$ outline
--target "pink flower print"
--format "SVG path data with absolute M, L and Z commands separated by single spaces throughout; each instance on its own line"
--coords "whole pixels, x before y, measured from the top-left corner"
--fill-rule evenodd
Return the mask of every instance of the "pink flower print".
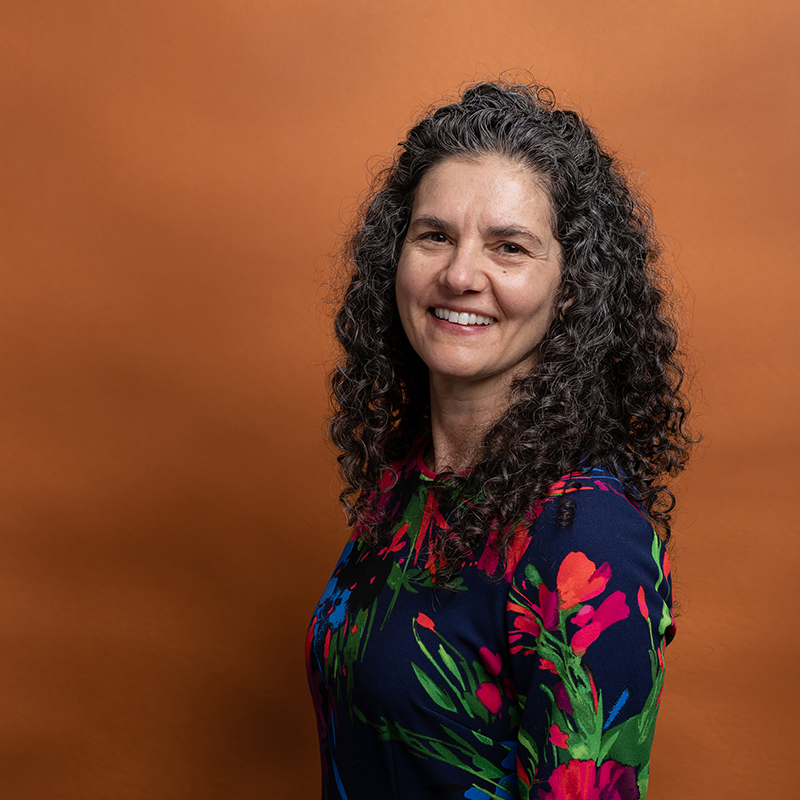
M 563 560 L 557 576 L 557 586 L 561 601 L 561 609 L 568 609 L 595 597 L 604 591 L 607 583 L 611 576 L 611 569 L 606 561 L 599 568 L 581 552 L 571 552 Z
M 493 683 L 483 682 L 477 689 L 476 694 L 481 703 L 493 714 L 497 714 L 501 707 L 502 698 L 499 688 Z
M 392 486 L 395 480 L 396 474 L 394 469 L 390 467 L 383 470 L 379 482 L 379 491 L 382 493 Z
M 435 632 L 434 623 L 428 616 L 421 612 L 417 614 L 416 622 L 426 628 L 430 629 L 430 630 Z
M 508 545 L 506 554 L 504 576 L 507 582 L 511 582 L 519 562 L 527 548 L 531 537 L 529 524 L 522 522 L 517 527 Z M 500 555 L 497 543 L 499 533 L 495 526 L 490 532 L 481 554 L 476 563 L 478 568 L 490 575 L 496 575 L 500 563 Z
M 554 697 L 556 705 L 558 708 L 571 716 L 574 714 L 573 708 L 569 697 L 563 682 L 559 681 L 554 688 Z
M 551 774 L 549 780 L 549 789 L 539 789 L 538 800 L 621 800 L 638 800 L 640 796 L 637 784 L 635 771 L 632 767 L 613 761 L 606 761 L 598 768 L 594 761 L 582 761 L 573 759 L 566 764 L 559 765 Z
M 479 656 L 483 664 L 489 673 L 493 676 L 498 676 L 502 667 L 502 660 L 500 656 L 494 653 L 484 646 L 479 649 Z
M 507 697 L 513 702 L 517 702 L 518 698 L 516 688 L 514 682 L 512 678 L 505 678 L 502 682 L 503 689 Z
M 646 604 L 645 597 L 644 589 L 641 585 L 638 590 L 637 597 L 638 605 L 641 613 L 645 620 L 649 620 L 649 612 Z
M 665 629 L 664 627 L 664 635 L 665 639 L 664 641 L 668 644 L 673 640 L 676 634 L 676 625 L 671 615 L 667 618 L 669 623 Z M 659 630 L 663 627 L 664 623 L 663 619 L 659 629 Z
M 515 531 L 514 535 L 509 543 L 506 558 L 506 565 L 504 575 L 506 581 L 510 583 L 519 561 L 527 548 L 530 538 L 530 532 L 526 525 L 520 524 Z M 497 542 L 499 533 L 495 526 L 490 532 L 483 550 L 477 562 L 477 567 L 489 575 L 496 575 L 500 562 L 500 555 Z
M 670 565 L 669 554 L 665 551 L 664 555 L 663 566 L 663 573 L 665 578 L 668 578 L 670 574 Z
M 557 630 L 559 626 L 559 620 L 558 605 L 559 597 L 558 592 L 551 592 L 543 583 L 539 587 L 539 605 L 538 610 L 545 628 L 551 631 Z
M 549 741 L 556 746 L 563 749 L 568 749 L 568 741 L 569 735 L 560 730 L 557 724 L 553 724 L 550 729 Z
M 573 622 L 579 626 L 583 627 L 590 622 L 595 612 L 594 607 L 587 605 L 582 607 L 578 613 L 573 618 Z
M 599 608 L 595 610 L 590 606 L 585 606 L 572 620 L 582 628 L 572 637 L 571 644 L 572 648 L 576 655 L 583 656 L 586 650 L 598 637 L 604 630 L 614 623 L 628 617 L 630 612 L 625 600 L 624 592 L 616 591 L 603 601 Z
M 483 551 L 477 563 L 477 567 L 489 575 L 495 574 L 499 563 L 499 554 L 493 541 L 493 536 L 496 541 L 496 532 L 492 531 L 487 540 Z
M 525 521 L 530 526 L 538 517 L 541 513 L 544 506 L 543 500 L 536 500 L 528 509 L 525 513 Z

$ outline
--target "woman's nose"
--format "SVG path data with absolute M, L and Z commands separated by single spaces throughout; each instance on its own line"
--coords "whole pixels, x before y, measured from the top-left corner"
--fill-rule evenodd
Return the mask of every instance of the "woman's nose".
M 481 267 L 480 256 L 473 248 L 459 246 L 454 248 L 451 260 L 441 274 L 440 282 L 455 294 L 462 294 L 473 291 L 477 292 L 485 288 L 486 276 Z

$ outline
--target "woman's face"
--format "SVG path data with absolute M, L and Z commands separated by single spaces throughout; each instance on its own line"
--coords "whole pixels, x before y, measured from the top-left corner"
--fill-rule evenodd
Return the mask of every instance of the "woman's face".
M 429 170 L 420 182 L 399 261 L 396 282 L 396 300 L 403 327 L 412 347 L 429 368 L 433 388 L 456 384 L 495 391 L 507 390 L 513 377 L 527 373 L 535 362 L 537 349 L 553 317 L 555 296 L 560 282 L 560 247 L 552 232 L 550 199 L 529 169 L 503 157 L 491 155 L 473 159 L 450 157 Z

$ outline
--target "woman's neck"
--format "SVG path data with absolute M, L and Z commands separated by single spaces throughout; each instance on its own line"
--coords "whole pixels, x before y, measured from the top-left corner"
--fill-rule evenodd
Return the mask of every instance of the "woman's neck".
M 491 426 L 506 410 L 509 404 L 507 387 L 500 391 L 496 385 L 487 387 L 476 384 L 455 384 L 438 381 L 431 377 L 431 424 L 433 452 L 426 454 L 426 464 L 436 472 L 450 470 L 457 473 L 467 471 L 476 461 L 486 433 Z

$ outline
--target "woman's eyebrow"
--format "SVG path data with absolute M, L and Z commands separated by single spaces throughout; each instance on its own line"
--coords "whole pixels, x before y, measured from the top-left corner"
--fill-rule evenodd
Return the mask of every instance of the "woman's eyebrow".
M 450 223 L 438 217 L 430 215 L 424 215 L 412 219 L 408 229 L 426 228 L 430 228 L 448 233 L 452 232 L 454 226 Z
M 486 229 L 486 234 L 492 238 L 519 237 L 528 240 L 534 245 L 544 249 L 544 244 L 539 236 L 523 227 L 511 225 L 513 226 L 494 226 Z M 445 220 L 434 215 L 423 215 L 413 219 L 409 226 L 409 230 L 416 230 L 420 228 L 429 228 L 452 234 L 454 226 Z
M 491 238 L 522 238 L 528 240 L 535 246 L 540 248 L 544 248 L 544 244 L 539 236 L 524 228 L 512 226 L 489 227 L 486 232 Z

